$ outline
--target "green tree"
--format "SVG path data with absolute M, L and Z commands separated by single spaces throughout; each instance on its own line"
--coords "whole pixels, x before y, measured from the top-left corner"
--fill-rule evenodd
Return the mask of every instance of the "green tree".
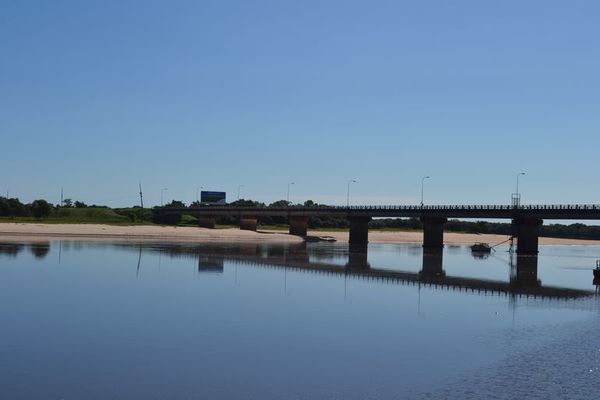
M 52 210 L 52 206 L 45 200 L 39 199 L 41 200 L 36 200 L 32 202 L 30 207 L 32 213 L 35 218 L 40 219 L 49 216 Z
M 260 202 L 249 200 L 244 199 L 240 199 L 235 201 L 228 204 L 229 206 L 236 207 L 265 207 L 265 204 Z
M 269 207 L 274 208 L 279 208 L 288 207 L 289 205 L 288 201 L 284 200 L 280 200 L 269 204 L 268 208 Z
M 164 207 L 167 208 L 186 208 L 186 204 L 181 201 L 174 200 L 170 202 L 172 203 L 165 204 Z

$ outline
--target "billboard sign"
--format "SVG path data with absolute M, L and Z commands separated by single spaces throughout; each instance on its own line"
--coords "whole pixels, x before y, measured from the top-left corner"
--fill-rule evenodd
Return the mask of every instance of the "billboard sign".
M 201 199 L 200 199 L 202 204 L 226 204 L 226 192 L 206 191 L 201 191 Z

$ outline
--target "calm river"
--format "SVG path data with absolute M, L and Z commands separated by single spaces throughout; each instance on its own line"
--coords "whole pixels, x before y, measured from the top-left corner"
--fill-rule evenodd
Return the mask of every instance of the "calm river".
M 505 246 L 488 256 L 474 257 L 468 247 L 446 247 L 442 256 L 424 257 L 420 245 L 369 245 L 368 254 L 349 252 L 346 244 L 316 243 L 286 245 L 219 243 L 169 245 L 72 241 L 0 244 L 0 399 L 423 399 L 598 399 L 600 395 L 600 304 L 591 270 L 600 256 L 600 246 L 543 246 L 538 259 L 525 261 L 518 267 Z

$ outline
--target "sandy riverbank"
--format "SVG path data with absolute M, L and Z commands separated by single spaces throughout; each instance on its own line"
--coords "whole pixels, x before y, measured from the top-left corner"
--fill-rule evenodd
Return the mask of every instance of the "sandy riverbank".
M 210 229 L 191 227 L 181 227 L 146 225 L 122 226 L 91 224 L 48 224 L 26 223 L 1 223 L 0 228 L 0 240 L 17 240 L 21 238 L 47 240 L 61 238 L 103 240 L 144 240 L 172 242 L 187 241 L 258 241 L 281 242 L 301 242 L 302 238 L 286 234 L 282 231 L 262 231 L 254 232 L 235 229 Z M 495 244 L 505 241 L 509 237 L 502 235 L 452 233 L 447 231 L 444 236 L 444 243 L 450 245 L 463 245 L 481 242 Z M 368 236 L 371 243 L 422 243 L 422 232 L 393 232 L 371 231 Z M 600 240 L 584 240 L 549 238 L 541 237 L 540 245 L 600 245 Z M 348 232 L 309 231 L 309 236 L 330 237 L 340 242 L 348 242 Z

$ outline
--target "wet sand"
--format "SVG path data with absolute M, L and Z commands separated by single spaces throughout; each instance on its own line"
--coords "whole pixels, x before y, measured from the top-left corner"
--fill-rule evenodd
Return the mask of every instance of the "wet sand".
M 145 240 L 170 242 L 193 241 L 244 241 L 275 242 L 300 242 L 305 239 L 300 237 L 289 235 L 284 231 L 274 231 L 260 230 L 256 232 L 240 230 L 236 228 L 226 229 L 210 229 L 194 227 L 182 227 L 147 225 L 122 226 L 93 224 L 48 224 L 26 223 L 1 223 L 0 228 L 0 240 L 11 240 L 28 239 L 49 240 L 63 238 L 97 240 L 129 240 L 136 241 Z M 464 245 L 483 242 L 493 245 L 506 241 L 510 237 L 503 235 L 455 233 L 447 231 L 444 235 L 444 243 L 451 245 Z M 422 243 L 423 232 L 369 231 L 369 243 Z M 600 240 L 585 240 L 550 238 L 540 237 L 540 245 L 600 245 Z M 336 232 L 321 230 L 314 230 L 307 233 L 312 237 L 330 238 L 340 242 L 348 242 L 348 232 Z

